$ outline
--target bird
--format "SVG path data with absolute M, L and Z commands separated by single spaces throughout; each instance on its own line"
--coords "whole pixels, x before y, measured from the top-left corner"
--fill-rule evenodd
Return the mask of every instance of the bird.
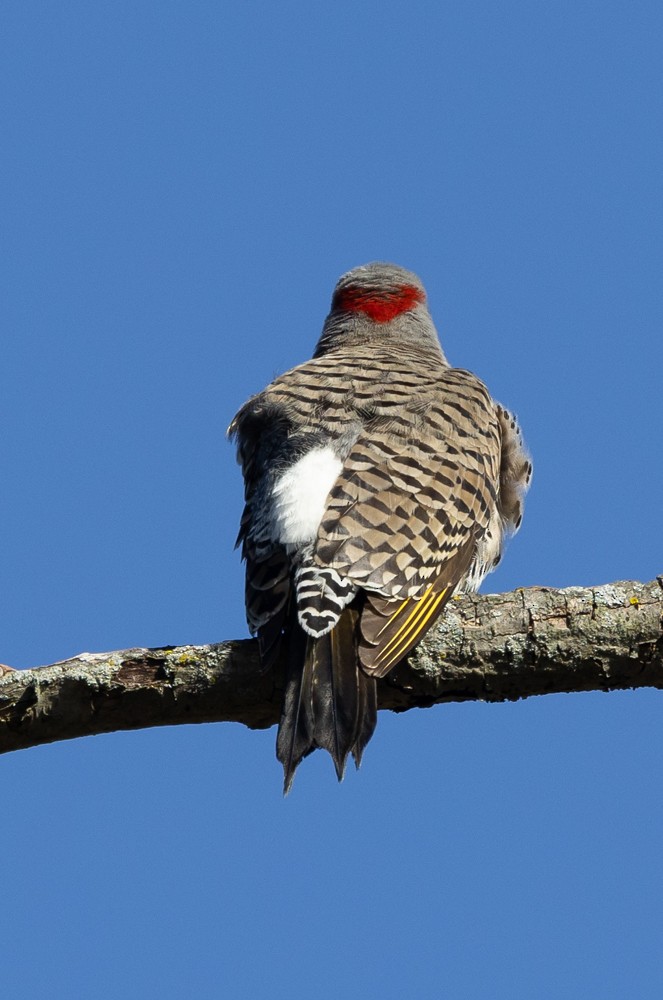
M 257 637 L 262 668 L 267 669 L 285 655 L 287 673 L 277 740 L 277 757 L 284 769 L 284 794 L 290 790 L 297 766 L 317 747 L 330 753 L 340 782 L 351 754 L 358 768 L 377 721 L 377 680 L 390 673 L 431 627 L 454 595 L 475 590 L 499 561 L 506 536 L 518 530 L 533 467 L 516 417 L 492 398 L 483 382 L 473 373 L 450 365 L 441 347 L 422 282 L 415 273 L 392 263 L 374 262 L 350 270 L 339 278 L 312 359 L 279 376 L 242 406 L 228 427 L 244 477 L 245 501 L 237 542 L 246 565 L 246 612 L 250 632 Z

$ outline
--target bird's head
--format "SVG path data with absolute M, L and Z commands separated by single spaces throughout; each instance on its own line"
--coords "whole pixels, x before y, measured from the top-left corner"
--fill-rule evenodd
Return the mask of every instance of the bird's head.
M 368 342 L 406 344 L 425 351 L 434 351 L 438 356 L 442 353 L 437 333 L 428 309 L 426 293 L 421 281 L 416 274 L 392 263 L 374 262 L 353 269 L 339 278 L 333 293 L 330 313 L 326 319 L 321 337 L 314 356 Z

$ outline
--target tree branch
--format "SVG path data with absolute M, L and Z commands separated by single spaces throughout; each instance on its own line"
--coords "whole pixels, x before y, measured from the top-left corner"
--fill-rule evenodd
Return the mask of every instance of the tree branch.
M 534 588 L 498 595 L 469 595 L 453 600 L 439 623 L 412 654 L 379 683 L 379 708 L 400 711 L 450 701 L 476 700 L 491 701 L 515 700 L 537 694 L 663 686 L 663 576 L 650 583 L 622 582 L 591 588 Z M 163 725 L 226 721 L 240 722 L 251 728 L 267 728 L 278 721 L 284 678 L 283 664 L 266 673 L 260 671 L 256 644 L 252 639 L 209 645 L 126 650 L 103 654 L 85 653 L 64 662 L 28 670 L 0 669 L 0 753 L 78 736 Z

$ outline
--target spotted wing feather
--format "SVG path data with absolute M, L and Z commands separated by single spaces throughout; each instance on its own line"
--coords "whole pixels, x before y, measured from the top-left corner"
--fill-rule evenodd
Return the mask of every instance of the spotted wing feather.
M 482 383 L 467 372 L 447 370 L 438 381 L 435 405 L 428 409 L 425 428 L 413 416 L 409 427 L 393 423 L 388 412 L 365 428 L 346 458 L 341 475 L 331 491 L 314 552 L 314 562 L 332 568 L 367 593 L 361 620 L 362 643 L 359 650 L 363 667 L 379 676 L 387 672 L 427 631 L 470 572 L 481 539 L 490 530 L 497 504 L 501 440 L 496 409 Z

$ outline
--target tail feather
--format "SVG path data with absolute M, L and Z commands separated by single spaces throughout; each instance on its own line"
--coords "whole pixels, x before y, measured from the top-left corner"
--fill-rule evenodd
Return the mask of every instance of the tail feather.
M 317 748 L 325 749 L 332 757 L 339 782 L 343 777 L 348 756 L 352 753 L 357 766 L 376 725 L 377 717 L 376 681 L 365 674 L 359 665 L 357 645 L 357 612 L 348 608 L 342 614 L 335 628 L 328 634 L 316 639 L 306 636 L 296 620 L 292 624 L 286 691 L 277 740 L 277 757 L 284 766 L 284 792 L 289 792 L 297 767 L 303 758 Z
M 356 740 L 352 749 L 352 753 L 357 770 L 360 766 L 364 750 L 371 738 L 377 724 L 377 687 L 375 679 L 366 675 L 363 670 L 359 668 L 357 675 L 359 682 L 359 726 Z
M 354 623 L 350 613 L 341 616 L 336 626 L 331 632 L 314 642 L 313 701 L 315 725 L 314 736 L 318 747 L 327 751 L 333 759 L 338 779 L 342 781 L 348 755 L 355 744 L 358 727 L 359 691 L 357 658 Z
M 311 688 L 312 661 L 309 655 L 310 638 L 295 623 L 290 633 L 288 647 L 288 671 L 281 717 L 277 738 L 277 757 L 284 767 L 284 795 L 289 792 L 297 768 L 302 759 L 314 750 L 313 735 L 314 727 L 313 722 Z

